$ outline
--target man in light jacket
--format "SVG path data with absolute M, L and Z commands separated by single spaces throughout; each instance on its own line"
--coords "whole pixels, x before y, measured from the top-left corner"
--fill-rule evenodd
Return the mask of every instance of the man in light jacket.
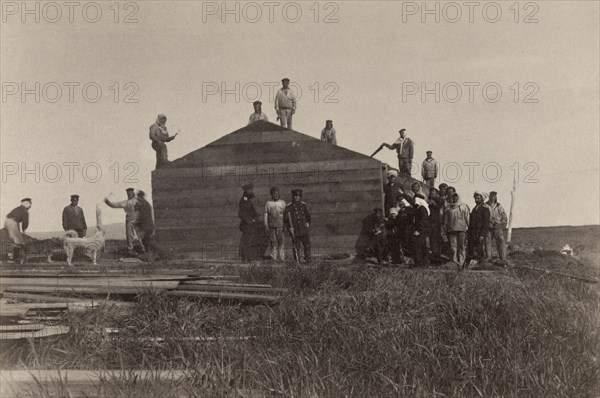
M 156 121 L 149 129 L 149 137 L 152 142 L 152 147 L 156 153 L 156 169 L 160 168 L 169 163 L 168 160 L 168 155 L 166 143 L 174 140 L 177 135 L 177 133 L 173 136 L 169 136 L 168 130 L 166 126 L 167 117 L 163 114 L 159 114 Z
M 426 158 L 422 164 L 422 173 L 423 181 L 431 188 L 435 188 L 435 180 L 438 176 L 439 168 L 438 163 L 432 156 L 432 151 L 426 151 Z
M 492 239 L 496 240 L 496 244 L 499 260 L 506 260 L 506 246 L 504 234 L 508 219 L 506 212 L 502 205 L 497 202 L 497 192 L 491 190 L 489 198 L 486 204 L 489 206 L 490 212 L 490 228 L 486 240 L 486 250 L 488 259 L 491 259 L 492 247 Z
M 470 220 L 470 210 L 468 206 L 460 201 L 460 197 L 458 193 L 453 192 L 449 198 L 449 203 L 448 207 L 444 213 L 444 231 L 448 238 L 449 239 L 452 253 L 453 262 L 461 268 L 464 268 L 466 257 L 466 248 L 465 244 L 468 227 Z

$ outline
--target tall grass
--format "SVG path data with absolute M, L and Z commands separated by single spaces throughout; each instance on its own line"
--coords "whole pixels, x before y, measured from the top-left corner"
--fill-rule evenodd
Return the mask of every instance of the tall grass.
M 27 368 L 130 369 L 183 369 L 191 377 L 179 391 L 198 396 L 237 396 L 240 390 L 258 391 L 265 396 L 310 397 L 464 396 L 469 397 L 590 397 L 598 394 L 600 338 L 598 318 L 600 303 L 597 287 L 577 281 L 533 274 L 493 273 L 456 273 L 397 270 L 375 270 L 360 266 L 343 269 L 323 264 L 314 268 L 252 267 L 240 272 L 243 281 L 288 287 L 291 292 L 276 306 L 227 305 L 204 300 L 175 299 L 159 294 L 144 294 L 130 313 L 120 314 L 109 309 L 66 316 L 72 331 L 66 337 L 7 347 L 2 352 L 0 360 L 5 366 Z M 108 381 L 113 391 L 127 391 L 128 396 L 146 396 L 128 383 Z M 121 331 L 115 340 L 102 334 L 104 327 L 118 327 Z M 214 342 L 196 342 L 183 339 L 189 337 L 220 337 Z M 142 342 L 141 337 L 165 337 L 165 343 Z M 231 340 L 224 337 L 252 337 L 246 340 Z

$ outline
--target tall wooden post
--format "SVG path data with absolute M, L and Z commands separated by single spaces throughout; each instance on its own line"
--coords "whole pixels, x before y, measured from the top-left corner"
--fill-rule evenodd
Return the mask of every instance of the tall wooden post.
M 514 206 L 515 202 L 516 188 L 516 181 L 513 181 L 513 188 L 511 192 L 511 201 L 509 215 L 508 229 L 507 238 L 507 243 L 511 242 L 512 235 L 513 213 Z

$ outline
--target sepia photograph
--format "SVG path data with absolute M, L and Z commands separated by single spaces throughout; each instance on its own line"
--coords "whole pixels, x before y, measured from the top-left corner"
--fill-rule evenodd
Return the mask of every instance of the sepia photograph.
M 195 0 L 0 1 L 0 213 L 0 398 L 25 397 L 213 398 L 548 397 L 600 398 L 600 0 L 401 1 L 395 0 L 202 1 Z

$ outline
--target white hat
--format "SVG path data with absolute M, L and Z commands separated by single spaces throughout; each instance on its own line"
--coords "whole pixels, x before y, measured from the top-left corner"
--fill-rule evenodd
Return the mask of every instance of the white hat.
M 394 214 L 398 215 L 399 211 L 399 209 L 395 207 L 391 207 L 393 208 L 390 208 L 389 212 L 390 214 Z
M 396 177 L 398 176 L 398 172 L 394 170 L 389 170 L 387 173 L 387 177 L 393 176 Z

